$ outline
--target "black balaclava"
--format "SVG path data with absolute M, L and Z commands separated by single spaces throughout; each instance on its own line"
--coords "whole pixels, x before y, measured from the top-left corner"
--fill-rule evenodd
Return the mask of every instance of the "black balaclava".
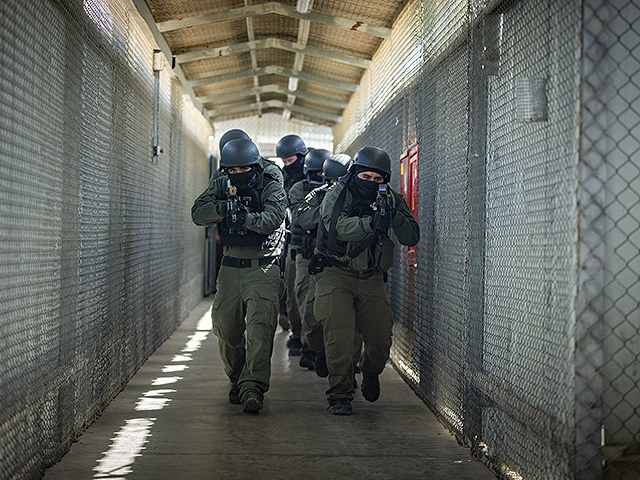
M 252 166 L 251 170 L 242 173 L 228 174 L 228 176 L 232 184 L 240 190 L 245 190 L 251 188 L 255 186 L 257 182 L 257 175 L 256 168 Z
M 323 183 L 322 172 L 321 170 L 317 171 L 308 171 L 307 174 L 307 179 L 311 188 L 316 188 L 322 186 Z
M 301 177 L 303 173 L 304 159 L 304 155 L 296 154 L 297 159 L 292 163 L 283 167 L 288 176 L 292 178 Z
M 358 174 L 364 171 L 372 171 L 378 173 L 385 178 L 385 182 L 388 181 L 388 175 L 385 173 L 369 167 L 357 166 L 355 174 L 353 176 L 355 190 L 351 193 L 356 193 L 359 199 L 362 204 L 370 204 L 374 202 L 377 196 L 380 184 L 376 182 L 358 178 Z

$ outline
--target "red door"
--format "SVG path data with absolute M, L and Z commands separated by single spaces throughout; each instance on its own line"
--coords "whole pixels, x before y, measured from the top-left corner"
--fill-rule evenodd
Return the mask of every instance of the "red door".
M 418 210 L 418 171 L 419 145 L 414 145 L 401 157 L 400 180 L 400 193 L 404 198 L 408 205 L 412 214 L 417 222 Z M 417 246 L 412 247 L 407 247 L 407 261 L 409 266 L 417 266 Z

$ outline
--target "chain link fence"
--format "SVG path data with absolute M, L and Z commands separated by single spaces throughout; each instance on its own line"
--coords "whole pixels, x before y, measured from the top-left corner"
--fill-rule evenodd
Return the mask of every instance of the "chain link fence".
M 374 112 L 352 102 L 346 118 L 367 117 L 366 124 L 338 126 L 335 144 L 352 155 L 365 144 L 383 147 L 396 160 L 392 183 L 397 189 L 401 157 L 413 143 L 419 143 L 419 220 L 422 234 L 416 267 L 408 264 L 406 247 L 397 247 L 396 262 L 388 284 L 396 317 L 392 358 L 395 367 L 450 430 L 503 479 L 640 479 L 640 137 L 640 8 L 632 1 L 411 1 L 395 25 L 411 30 L 388 55 L 373 62 L 395 63 L 394 51 L 407 51 L 406 43 L 422 49 L 422 63 Z M 374 80 L 367 79 L 369 90 L 378 88 Z
M 7 0 L 0 2 L 0 49 L 3 59 L 0 80 L 0 479 L 40 478 L 45 467 L 56 462 L 79 434 L 119 392 L 147 357 L 167 338 L 202 296 L 204 249 L 202 231 L 191 224 L 189 210 L 194 198 L 206 187 L 208 176 L 206 144 L 211 128 L 167 71 L 160 74 L 160 142 L 165 151 L 155 163 L 152 158 L 154 76 L 152 66 L 153 41 L 130 2 L 94 0 L 45 1 Z

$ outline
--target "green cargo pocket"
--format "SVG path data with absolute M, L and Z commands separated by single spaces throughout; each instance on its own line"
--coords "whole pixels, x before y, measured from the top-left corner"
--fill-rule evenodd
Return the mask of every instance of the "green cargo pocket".
M 316 284 L 315 299 L 313 306 L 313 310 L 315 318 L 320 321 L 330 313 L 332 297 L 336 289 L 334 286 L 330 285 Z

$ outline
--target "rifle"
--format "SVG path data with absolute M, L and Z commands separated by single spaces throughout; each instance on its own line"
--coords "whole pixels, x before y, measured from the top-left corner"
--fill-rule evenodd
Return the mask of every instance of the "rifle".
M 341 258 L 340 261 L 346 262 L 356 257 L 372 245 L 378 236 L 389 237 L 388 229 L 384 231 L 375 231 L 368 234 L 352 249 L 348 252 L 346 256 Z M 390 203 L 388 186 L 385 184 L 381 184 L 378 189 L 378 193 L 375 202 L 371 206 L 374 212 L 378 211 L 380 216 L 391 215 Z
M 378 193 L 375 201 L 372 207 L 374 211 L 379 211 L 380 216 L 385 216 L 391 214 L 390 210 L 390 206 L 388 186 L 385 184 L 381 184 L 378 189 Z M 388 236 L 388 231 L 384 233 Z
M 238 215 L 246 209 L 237 196 L 237 188 L 231 184 L 230 179 L 227 179 L 227 214 L 231 223 L 235 225 L 238 219 Z M 233 226 L 229 226 L 229 233 L 243 235 L 247 234 L 246 226 L 243 225 L 239 227 Z

